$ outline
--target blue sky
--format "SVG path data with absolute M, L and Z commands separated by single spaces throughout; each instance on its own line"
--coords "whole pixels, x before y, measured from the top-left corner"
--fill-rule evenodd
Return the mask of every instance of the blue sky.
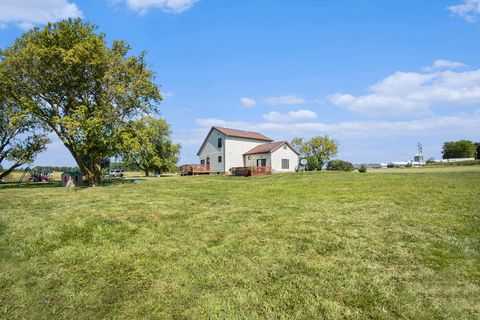
M 399 0 L 395 1 L 373 0 L 295 0 L 274 1 L 270 0 L 100 0 L 96 1 L 66 0 L 0 0 L 0 47 L 4 48 L 31 26 L 68 17 L 81 16 L 98 26 L 108 39 L 124 39 L 132 46 L 135 53 L 145 50 L 165 97 L 161 105 L 162 116 L 171 124 L 175 141 L 182 144 L 181 162 L 197 162 L 196 152 L 211 125 L 258 131 L 277 140 L 289 140 L 295 136 L 310 137 L 327 133 L 338 140 L 340 147 L 339 158 L 355 162 L 382 162 L 411 160 L 416 151 L 417 141 L 422 142 L 427 156 L 439 158 L 443 141 L 459 139 L 480 140 L 480 20 L 480 0 Z M 63 146 L 56 139 L 48 150 L 39 156 L 35 165 L 74 165 L 74 161 Z

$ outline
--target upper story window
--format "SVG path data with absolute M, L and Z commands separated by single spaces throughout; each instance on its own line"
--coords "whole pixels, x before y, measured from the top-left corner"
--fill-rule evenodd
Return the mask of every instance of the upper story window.
M 289 169 L 289 159 L 283 159 L 281 160 L 282 162 L 282 169 Z
M 218 138 L 217 140 L 217 144 L 218 148 L 222 148 L 222 138 Z

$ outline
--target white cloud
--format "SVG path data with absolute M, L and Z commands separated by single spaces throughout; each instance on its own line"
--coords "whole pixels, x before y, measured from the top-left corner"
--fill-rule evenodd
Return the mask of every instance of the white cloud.
M 335 123 L 313 122 L 288 123 L 276 122 L 262 122 L 254 123 L 239 121 L 229 121 L 213 118 L 196 120 L 197 125 L 205 129 L 214 126 L 220 126 L 247 130 L 258 131 L 268 135 L 278 133 L 283 137 L 299 135 L 304 136 L 309 136 L 319 134 L 328 134 L 340 139 L 359 139 L 381 137 L 413 137 L 417 138 L 422 137 L 430 137 L 439 135 L 474 136 L 480 135 L 480 109 L 470 113 L 466 113 L 450 116 L 434 116 L 418 120 L 402 121 L 385 121 L 381 120 L 357 121 L 344 121 Z
M 23 21 L 18 23 L 17 22 L 17 27 L 23 30 L 27 31 L 31 29 L 35 26 L 34 23 L 27 21 Z
M 166 12 L 173 13 L 180 13 L 185 11 L 191 8 L 199 0 L 118 0 L 115 2 L 125 2 L 129 8 L 142 14 L 146 13 L 149 9 L 158 8 Z
M 174 95 L 174 93 L 170 91 L 165 91 L 167 92 L 161 92 L 161 94 L 164 99 L 173 97 Z
M 222 127 L 226 126 L 228 122 L 226 121 L 215 118 L 202 118 L 196 120 L 196 124 L 202 127 L 208 127 L 217 126 Z
M 247 107 L 248 108 L 254 107 L 257 103 L 254 99 L 245 97 L 241 97 L 240 100 L 243 106 Z
M 463 0 L 462 4 L 447 7 L 448 10 L 454 15 L 460 17 L 464 19 L 468 22 L 472 23 L 477 21 L 479 16 L 480 16 L 480 0 Z
M 303 120 L 307 120 L 314 119 L 317 117 L 316 113 L 310 110 L 304 109 L 303 110 L 293 111 L 291 111 L 287 113 L 281 113 L 274 111 L 271 112 L 262 116 L 266 121 L 273 122 L 291 122 Z
M 424 67 L 423 70 L 425 71 L 429 71 L 443 69 L 455 69 L 463 67 L 466 67 L 466 65 L 462 63 L 458 62 L 451 61 L 445 60 L 440 59 L 435 61 L 432 66 Z
M 229 121 L 217 118 L 197 119 L 196 123 L 198 127 L 194 128 L 174 131 L 180 136 L 187 140 L 182 149 L 182 162 L 197 163 L 198 159 L 195 155 L 206 134 L 212 125 L 260 132 L 276 140 L 289 140 L 296 136 L 308 138 L 317 135 L 328 134 L 340 141 L 341 149 L 341 157 L 348 155 L 349 161 L 373 162 L 378 161 L 389 161 L 407 159 L 415 152 L 415 145 L 418 140 L 425 144 L 426 148 L 435 149 L 435 153 L 439 153 L 442 142 L 454 139 L 473 139 L 480 136 L 480 108 L 469 113 L 460 113 L 455 115 L 427 117 L 419 120 L 397 121 L 370 120 L 329 122 L 309 121 L 290 123 L 260 121 L 256 122 L 238 121 Z M 399 146 L 406 143 L 410 147 L 405 151 L 400 151 Z M 367 156 L 363 153 L 370 152 Z M 433 156 L 431 151 L 429 155 Z
M 0 2 L 0 29 L 5 29 L 8 25 L 13 24 L 22 29 L 29 29 L 35 25 L 58 21 L 64 19 L 84 16 L 75 3 L 68 2 L 67 0 L 17 0 L 13 1 L 9 0 L 4 0 Z
M 270 105 L 298 105 L 303 104 L 307 101 L 306 100 L 300 97 L 293 95 L 284 95 L 286 96 L 272 97 L 266 98 L 264 101 L 265 104 Z
M 428 73 L 398 72 L 369 87 L 370 94 L 355 96 L 351 94 L 337 93 L 330 96 L 330 100 L 333 104 L 361 114 L 373 116 L 389 116 L 431 114 L 430 108 L 441 105 L 449 105 L 462 106 L 480 103 L 480 68 L 479 70 L 459 72 L 449 71 L 442 71 Z

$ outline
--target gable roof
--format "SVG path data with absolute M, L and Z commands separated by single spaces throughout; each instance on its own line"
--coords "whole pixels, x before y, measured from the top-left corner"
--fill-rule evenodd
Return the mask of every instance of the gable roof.
M 78 175 L 82 175 L 82 173 L 78 171 L 66 171 L 61 174 L 71 175 L 69 176 Z
M 274 140 L 264 135 L 257 132 L 256 132 L 241 130 L 227 128 L 217 127 L 212 127 L 215 129 L 219 131 L 227 136 L 244 138 L 257 140 L 266 141 L 270 142 Z
M 296 154 L 300 154 L 286 141 L 279 141 L 281 142 L 277 142 L 264 144 L 257 146 L 250 150 L 245 153 L 244 154 L 244 155 L 248 155 L 266 153 L 271 153 L 275 151 L 284 145 L 286 145 L 292 149 Z
M 207 135 L 204 141 L 200 147 L 197 153 L 197 157 L 200 153 L 206 143 L 208 139 L 208 138 L 214 129 L 220 132 L 226 136 L 229 137 L 237 137 L 242 138 L 263 141 L 270 142 L 274 141 L 270 138 L 264 135 L 256 132 L 241 130 L 226 128 L 213 126 L 210 130 Z

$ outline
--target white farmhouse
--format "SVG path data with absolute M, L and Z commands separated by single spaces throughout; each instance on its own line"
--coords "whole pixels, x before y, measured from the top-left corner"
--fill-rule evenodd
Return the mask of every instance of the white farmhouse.
M 260 133 L 240 130 L 217 127 L 212 127 L 200 148 L 197 154 L 199 156 L 201 165 L 209 165 L 210 172 L 215 173 L 222 173 L 227 172 L 230 168 L 241 167 L 266 167 L 273 172 L 293 172 L 298 165 L 299 153 L 286 141 L 275 142 L 271 139 Z

